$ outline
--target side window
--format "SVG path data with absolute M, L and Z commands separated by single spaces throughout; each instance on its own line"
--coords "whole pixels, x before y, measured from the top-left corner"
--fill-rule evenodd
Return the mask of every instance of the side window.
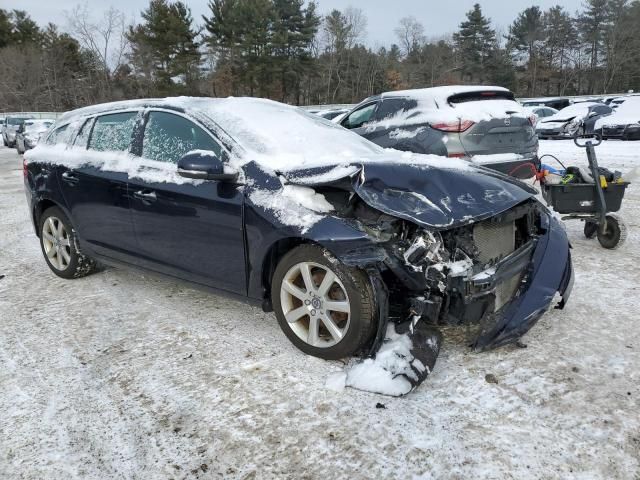
M 593 111 L 597 113 L 598 115 L 602 115 L 607 114 L 612 112 L 611 108 L 603 105 L 604 106 L 597 106 L 593 107 Z
M 377 104 L 373 103 L 365 106 L 357 110 L 352 113 L 343 121 L 342 125 L 349 129 L 359 128 L 366 123 L 371 119 L 376 108 Z
M 165 162 L 176 163 L 188 152 L 194 150 L 207 150 L 215 152 L 219 157 L 221 153 L 221 146 L 214 141 L 208 133 L 191 121 L 181 116 L 166 112 L 152 111 L 149 115 L 145 129 L 142 156 L 149 159 Z
M 125 113 L 120 113 L 104 115 L 96 118 L 95 122 L 89 143 L 89 149 L 100 151 L 128 151 L 135 124 L 137 112 L 127 112 Z
M 402 98 L 389 98 L 382 101 L 375 113 L 375 120 L 383 120 L 396 114 L 402 111 L 408 111 L 417 107 L 417 102 L 414 100 Z
M 91 127 L 93 123 L 93 119 L 88 119 L 82 126 L 76 137 L 74 142 L 74 146 L 82 147 L 83 148 L 87 148 L 89 137 L 91 131 Z
M 61 143 L 67 143 L 68 137 L 69 124 L 67 124 L 57 128 L 48 136 L 46 140 L 46 144 L 53 145 Z

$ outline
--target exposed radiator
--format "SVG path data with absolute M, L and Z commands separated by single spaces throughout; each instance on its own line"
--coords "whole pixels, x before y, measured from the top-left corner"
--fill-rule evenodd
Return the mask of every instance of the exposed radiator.
M 483 265 L 500 260 L 512 253 L 515 249 L 515 244 L 516 240 L 515 236 L 516 230 L 515 222 L 494 223 L 488 222 L 483 222 L 478 224 L 474 228 L 473 235 L 475 244 L 479 251 L 478 260 Z

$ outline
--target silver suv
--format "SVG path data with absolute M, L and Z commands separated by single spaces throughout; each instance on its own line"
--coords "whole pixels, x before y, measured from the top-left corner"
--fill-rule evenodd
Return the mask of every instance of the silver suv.
M 473 86 L 449 86 L 384 93 L 367 98 L 341 120 L 340 124 L 383 147 L 419 153 L 471 159 L 475 162 L 519 178 L 529 178 L 533 176 L 538 165 L 538 141 L 535 131 L 536 116 L 526 110 L 515 101 L 513 93 L 501 87 Z

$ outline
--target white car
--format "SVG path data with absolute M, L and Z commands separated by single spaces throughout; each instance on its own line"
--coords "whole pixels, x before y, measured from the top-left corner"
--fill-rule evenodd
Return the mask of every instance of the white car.
M 598 120 L 595 125 L 595 131 L 601 135 L 605 139 L 640 140 L 640 97 L 627 97 L 624 102 L 615 110 L 613 114 Z

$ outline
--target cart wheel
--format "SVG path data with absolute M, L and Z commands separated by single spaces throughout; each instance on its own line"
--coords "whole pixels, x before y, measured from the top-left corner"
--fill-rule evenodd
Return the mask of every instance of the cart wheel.
M 587 239 L 592 239 L 596 237 L 598 229 L 598 227 L 597 223 L 589 221 L 585 221 L 584 230 L 584 234 Z
M 604 234 L 599 231 L 597 233 L 598 240 L 602 247 L 609 249 L 617 249 L 623 244 L 626 239 L 627 233 L 627 228 L 622 218 L 615 214 L 607 214 L 606 219 L 606 231 Z

